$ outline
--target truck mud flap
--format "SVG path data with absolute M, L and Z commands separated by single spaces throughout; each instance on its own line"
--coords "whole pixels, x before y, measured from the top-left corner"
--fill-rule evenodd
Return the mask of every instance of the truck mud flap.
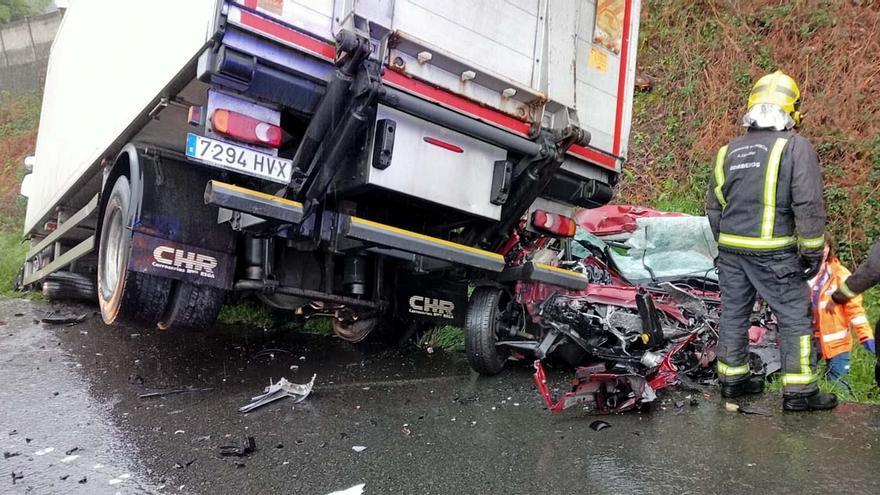
M 135 231 L 131 241 L 131 254 L 129 262 L 129 270 L 189 282 L 200 285 L 207 285 L 223 289 L 231 288 L 234 274 L 235 256 L 226 253 L 200 247 L 192 246 Z
M 396 305 L 396 311 L 399 318 L 410 319 L 440 325 L 463 326 L 468 299 L 467 285 L 453 282 L 437 277 L 418 275 L 406 275 L 398 278 L 395 289 Z
M 574 290 L 582 290 L 586 288 L 589 282 L 589 278 L 585 275 L 577 272 L 541 263 L 528 262 L 519 266 L 506 268 L 499 277 L 499 281 L 506 282 L 521 280 L 541 282 Z

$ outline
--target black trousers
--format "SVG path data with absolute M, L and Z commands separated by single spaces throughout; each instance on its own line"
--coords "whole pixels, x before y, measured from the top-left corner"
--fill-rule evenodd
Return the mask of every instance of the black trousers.
M 721 251 L 718 259 L 722 306 L 720 322 L 720 336 L 717 350 L 719 378 L 723 383 L 734 384 L 746 379 L 750 376 L 748 352 L 748 330 L 757 293 L 768 303 L 778 321 L 781 350 L 784 392 L 789 394 L 813 393 L 817 388 L 816 364 L 817 354 L 814 347 L 812 317 L 809 288 L 797 253 L 783 253 L 747 255 Z

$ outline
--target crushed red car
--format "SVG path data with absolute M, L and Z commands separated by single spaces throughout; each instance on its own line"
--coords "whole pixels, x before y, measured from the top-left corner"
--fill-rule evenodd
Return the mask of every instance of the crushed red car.
M 720 302 L 717 276 L 713 261 L 718 252 L 706 218 L 623 206 L 610 206 L 578 212 L 578 227 L 572 237 L 549 237 L 522 226 L 504 254 L 515 268 L 503 273 L 498 284 L 476 287 L 465 327 L 466 349 L 471 366 L 482 374 L 499 373 L 509 358 L 534 361 L 536 385 L 549 410 L 554 413 L 576 405 L 600 413 L 622 412 L 652 401 L 657 391 L 685 380 L 703 384 L 715 379 L 714 360 Z M 764 370 L 772 368 L 774 330 L 771 316 L 758 305 L 754 320 L 760 355 L 752 356 Z M 576 369 L 571 390 L 554 399 L 542 361 L 561 362 Z

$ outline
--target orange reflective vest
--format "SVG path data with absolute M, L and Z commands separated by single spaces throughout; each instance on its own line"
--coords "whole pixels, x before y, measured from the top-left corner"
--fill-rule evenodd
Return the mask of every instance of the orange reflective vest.
M 856 332 L 860 343 L 874 338 L 873 330 L 867 319 L 862 303 L 862 296 L 856 296 L 843 305 L 836 305 L 833 311 L 829 312 L 825 309 L 831 300 L 831 296 L 837 289 L 840 283 L 851 274 L 836 258 L 829 258 L 822 266 L 815 278 L 810 281 L 811 296 L 815 334 L 819 344 L 822 356 L 826 360 L 845 352 L 850 352 L 852 348 L 851 330 Z

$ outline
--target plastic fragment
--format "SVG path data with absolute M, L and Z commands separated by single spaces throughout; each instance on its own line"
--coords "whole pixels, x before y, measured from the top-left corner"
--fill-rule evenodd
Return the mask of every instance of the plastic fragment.
M 591 423 L 590 423 L 589 427 L 595 431 L 600 431 L 607 428 L 610 428 L 612 425 L 605 421 L 601 420 L 596 420 Z
M 282 377 L 276 384 L 271 384 L 265 388 L 265 393 L 252 398 L 252 402 L 240 408 L 239 412 L 246 413 L 251 411 L 264 405 L 285 397 L 292 397 L 297 404 L 309 396 L 313 388 L 316 375 L 313 376 L 308 384 L 295 384 Z

